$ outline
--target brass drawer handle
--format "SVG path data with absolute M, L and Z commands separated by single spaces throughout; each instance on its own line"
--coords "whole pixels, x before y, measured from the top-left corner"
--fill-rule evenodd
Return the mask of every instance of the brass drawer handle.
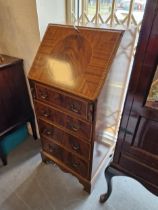
M 70 110 L 76 113 L 79 113 L 80 110 L 73 104 L 70 105 Z
M 77 143 L 71 142 L 72 149 L 76 151 L 79 151 L 80 149 L 80 145 Z
M 44 111 L 43 114 L 44 117 L 49 117 L 50 115 L 51 114 L 47 111 Z
M 48 98 L 48 94 L 46 93 L 41 93 L 40 96 L 42 99 L 47 99 Z
M 77 132 L 80 128 L 80 126 L 78 125 L 71 124 L 70 126 L 73 131 Z
M 48 148 L 49 152 L 55 152 L 56 151 L 56 147 L 55 149 L 52 145 L 49 145 Z
M 72 162 L 72 167 L 73 167 L 77 169 L 80 167 L 80 163 L 74 162 Z
M 46 129 L 44 129 L 44 134 L 48 135 L 49 136 L 53 134 L 52 130 Z

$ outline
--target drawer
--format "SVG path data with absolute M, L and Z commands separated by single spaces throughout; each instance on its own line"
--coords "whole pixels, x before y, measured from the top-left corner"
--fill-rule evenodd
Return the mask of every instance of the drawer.
M 90 146 L 88 143 L 84 142 L 73 136 L 69 134 L 54 126 L 44 122 L 41 120 L 39 120 L 39 127 L 40 133 L 42 137 L 47 138 L 54 141 L 58 144 L 65 147 L 69 150 L 87 159 L 91 158 L 90 157 Z
M 64 150 L 64 149 L 50 141 L 45 139 L 42 139 L 42 146 L 43 150 L 52 156 L 63 162 L 66 165 L 74 171 L 86 178 L 88 175 L 88 164 L 82 160 L 71 153 Z
M 49 88 L 45 86 L 41 85 L 37 83 L 36 84 L 36 98 L 41 101 L 46 102 L 47 102 L 47 104 L 53 105 L 61 108 L 65 110 L 70 112 L 71 113 L 75 114 L 85 119 L 87 119 L 88 102 L 87 102 L 83 100 L 79 100 L 74 97 L 74 98 L 71 97 L 67 95 L 62 93 L 62 92 L 54 90 L 53 88 Z
M 74 171 L 76 172 L 85 178 L 87 178 L 88 174 L 88 164 L 82 160 L 71 153 L 65 152 L 64 155 L 64 163 Z
M 91 140 L 91 130 L 92 128 L 90 123 L 79 120 L 68 115 L 55 109 L 40 102 L 35 101 L 35 106 L 38 119 L 39 118 L 41 118 L 50 122 L 51 123 L 61 126 L 69 131 L 70 131 L 76 136 L 81 137 L 89 141 Z
M 42 145 L 43 151 L 44 151 L 58 159 L 62 161 L 63 161 L 63 152 L 62 148 L 55 144 L 50 141 L 46 140 L 47 139 L 42 139 Z
M 44 137 L 51 139 L 55 141 L 59 144 L 64 144 L 64 138 L 65 132 L 64 132 L 57 128 L 52 125 L 49 124 L 42 121 L 43 120 L 38 120 L 38 123 L 40 134 L 43 138 Z

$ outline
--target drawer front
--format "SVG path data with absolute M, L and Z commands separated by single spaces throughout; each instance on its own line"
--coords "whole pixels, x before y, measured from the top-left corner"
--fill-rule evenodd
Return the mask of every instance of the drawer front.
M 70 115 L 66 115 L 66 114 L 54 109 L 49 107 L 49 106 L 43 104 L 36 101 L 35 104 L 35 106 L 38 119 L 39 117 L 55 124 L 63 127 L 70 131 L 76 136 L 81 137 L 89 141 L 91 140 L 91 124 L 82 121 L 69 116 Z
M 79 158 L 64 150 L 64 149 L 50 141 L 45 139 L 43 139 L 42 142 L 42 146 L 43 150 L 52 156 L 63 162 L 66 165 L 74 171 L 81 175 L 82 176 L 86 178 L 88 175 L 88 164 Z
M 62 148 L 61 148 L 57 145 L 52 143 L 52 142 L 45 139 L 42 139 L 42 145 L 43 151 L 47 152 L 49 154 L 52 156 L 53 156 L 58 159 L 62 161 L 63 161 L 63 157 L 64 157 Z
M 74 171 L 76 172 L 85 178 L 87 178 L 88 174 L 88 164 L 86 163 L 82 160 L 70 153 L 66 152 L 64 154 L 64 163 Z
M 59 91 L 56 91 L 51 88 L 49 88 L 39 84 L 36 84 L 36 95 L 37 99 L 42 101 L 45 102 L 49 103 L 50 105 L 52 104 L 61 108 L 67 111 L 73 112 L 72 113 L 84 118 L 85 119 L 87 119 L 87 110 L 88 104 L 86 101 L 82 101 L 75 98 L 73 98 L 69 96 L 65 95 Z
M 40 133 L 42 137 L 51 139 L 57 143 L 61 145 L 62 145 L 70 150 L 75 153 L 87 159 L 91 158 L 90 157 L 90 146 L 89 144 L 79 140 L 79 139 L 67 133 L 56 127 L 44 122 L 41 120 L 39 120 L 39 125 Z

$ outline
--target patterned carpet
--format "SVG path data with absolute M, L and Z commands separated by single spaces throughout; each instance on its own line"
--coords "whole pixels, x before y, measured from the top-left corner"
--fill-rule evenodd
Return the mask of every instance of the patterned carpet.
M 9 165 L 5 167 L 0 166 L 0 210 L 104 210 L 158 210 L 158 198 L 149 192 L 139 183 L 133 179 L 128 177 L 113 177 L 113 190 L 111 196 L 105 204 L 99 204 L 99 197 L 101 193 L 105 192 L 107 186 L 102 172 L 91 195 L 89 195 L 83 191 L 83 188 L 76 178 L 69 174 L 63 172 L 56 166 L 49 164 L 45 164 L 41 162 L 41 158 L 39 153 L 40 149 L 39 141 L 34 142 L 30 136 L 26 141 L 10 154 L 8 158 Z

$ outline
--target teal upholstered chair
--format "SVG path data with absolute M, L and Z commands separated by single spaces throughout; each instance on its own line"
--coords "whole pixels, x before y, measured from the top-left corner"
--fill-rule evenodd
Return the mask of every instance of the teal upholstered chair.
M 7 165 L 7 155 L 15 148 L 25 140 L 26 140 L 27 136 L 28 136 L 28 132 L 26 124 L 21 126 L 15 130 L 11 132 L 7 135 L 2 138 L 0 142 L 0 145 L 2 156 L 1 158 L 4 165 Z

